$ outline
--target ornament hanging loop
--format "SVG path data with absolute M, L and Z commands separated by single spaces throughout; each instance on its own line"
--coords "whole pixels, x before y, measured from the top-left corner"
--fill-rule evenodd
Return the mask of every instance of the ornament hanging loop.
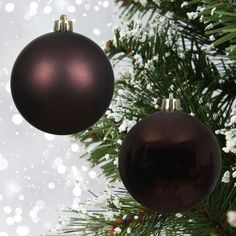
M 162 100 L 162 105 L 161 110 L 167 112 L 171 112 L 180 111 L 181 109 L 181 104 L 180 99 L 176 99 L 173 97 L 173 93 L 171 93 L 170 92 L 168 100 L 167 98 Z
M 67 15 L 61 15 L 59 20 L 56 20 L 54 26 L 54 32 L 73 32 L 73 23 L 70 19 L 69 21 Z

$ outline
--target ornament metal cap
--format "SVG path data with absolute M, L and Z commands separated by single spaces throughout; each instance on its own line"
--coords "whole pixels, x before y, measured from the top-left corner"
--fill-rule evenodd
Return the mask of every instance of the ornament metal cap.
M 56 20 L 54 26 L 54 32 L 73 32 L 73 23 L 70 19 L 69 21 L 67 15 L 61 15 L 59 20 Z
M 176 99 L 173 97 L 173 93 L 171 93 L 170 92 L 168 100 L 167 98 L 162 100 L 162 105 L 161 110 L 164 111 L 169 112 L 173 112 L 181 110 L 181 104 L 180 99 Z

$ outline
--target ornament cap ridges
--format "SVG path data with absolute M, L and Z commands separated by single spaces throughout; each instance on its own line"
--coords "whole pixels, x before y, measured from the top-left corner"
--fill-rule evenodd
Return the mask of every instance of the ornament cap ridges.
M 162 111 L 171 112 L 180 111 L 181 109 L 181 104 L 180 99 L 175 99 L 172 92 L 171 94 L 170 92 L 169 97 L 170 98 L 166 98 L 162 100 L 162 105 L 161 109 Z
M 61 15 L 59 20 L 56 20 L 54 26 L 54 32 L 73 32 L 73 23 L 70 19 L 69 21 L 67 15 Z

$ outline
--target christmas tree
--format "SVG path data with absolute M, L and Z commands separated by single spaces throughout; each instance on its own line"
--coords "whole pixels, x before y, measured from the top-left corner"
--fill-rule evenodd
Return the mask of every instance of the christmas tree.
M 66 220 L 62 221 L 56 235 L 99 235 L 103 236 L 122 235 L 146 236 L 163 235 L 173 236 L 180 235 L 200 235 L 204 236 L 215 235 L 236 235 L 236 190 L 235 186 L 236 170 L 235 160 L 236 156 L 236 110 L 234 106 L 236 94 L 235 40 L 236 36 L 235 27 L 235 16 L 236 2 L 229 0 L 194 0 L 190 1 L 172 0 L 116 0 L 115 4 L 120 8 L 121 27 L 114 29 L 114 39 L 108 41 L 105 50 L 117 70 L 115 92 L 112 103 L 106 113 L 100 121 L 90 129 L 73 136 L 79 142 L 83 142 L 86 146 L 95 147 L 82 157 L 88 160 L 92 166 L 100 166 L 107 181 L 107 188 L 103 195 L 96 196 L 91 200 L 80 205 L 78 209 L 65 209 Z M 132 198 L 126 189 L 122 186 L 118 168 L 118 156 L 122 141 L 132 127 L 145 117 L 160 110 L 162 98 L 168 97 L 170 93 L 181 100 L 183 110 L 206 124 L 215 134 L 221 148 L 222 160 L 221 174 L 215 189 L 197 206 L 185 212 L 160 214 L 147 209 Z

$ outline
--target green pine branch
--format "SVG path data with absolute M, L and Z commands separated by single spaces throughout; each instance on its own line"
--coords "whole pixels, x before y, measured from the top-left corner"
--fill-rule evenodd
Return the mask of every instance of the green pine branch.
M 236 52 L 235 48 L 236 46 L 236 33 L 235 29 L 236 25 L 236 5 L 235 1 L 229 0 L 222 0 L 218 1 L 214 0 L 203 0 L 205 1 L 198 0 L 199 3 L 204 2 L 199 12 L 199 16 L 202 22 L 204 22 L 206 26 L 205 28 L 206 32 L 206 36 L 210 37 L 211 41 L 213 41 L 213 45 L 225 50 L 227 55 L 234 61 L 236 58 L 235 56 Z
M 65 213 L 69 213 L 74 216 L 62 223 L 57 235 L 74 235 L 93 236 L 91 235 L 112 236 L 118 234 L 122 236 L 127 236 L 132 235 L 137 236 L 156 235 L 169 235 L 173 236 L 194 235 L 213 236 L 217 235 L 222 236 L 234 236 L 236 232 L 236 229 L 234 229 L 227 224 L 225 215 L 227 211 L 233 207 L 236 207 L 236 192 L 233 187 L 233 183 L 229 184 L 219 183 L 212 195 L 207 199 L 195 208 L 183 213 L 171 214 L 158 214 L 157 212 L 153 212 L 143 207 L 139 204 L 127 194 L 126 190 L 121 188 L 111 188 L 108 192 L 104 192 L 106 197 L 102 203 L 98 197 L 91 201 L 84 203 L 80 209 L 74 210 L 69 208 L 65 209 Z M 228 195 L 224 194 L 227 192 L 231 193 Z
M 112 109 L 91 129 L 83 133 L 76 134 L 74 138 L 78 138 L 88 146 L 94 143 L 98 143 L 96 149 L 83 156 L 94 166 L 98 165 L 103 169 L 103 173 L 113 181 L 119 179 L 119 175 L 117 167 L 117 159 L 120 145 L 119 143 L 124 137 L 127 132 L 119 132 L 119 129 L 124 119 L 137 121 L 150 114 L 158 111 L 161 104 L 161 99 L 168 96 L 169 92 L 174 92 L 175 96 L 181 98 L 184 111 L 195 114 L 194 115 L 205 123 L 214 131 L 222 128 L 227 120 L 231 111 L 231 107 L 235 98 L 236 90 L 236 84 L 233 78 L 236 73 L 236 67 L 232 65 L 228 68 L 223 62 L 221 63 L 226 72 L 220 72 L 217 68 L 210 60 L 206 52 L 202 51 L 200 46 L 196 42 L 192 42 L 188 50 L 183 39 L 181 47 L 186 49 L 182 51 L 178 45 L 179 40 L 173 37 L 171 45 L 165 45 L 169 40 L 169 36 L 165 33 L 160 35 L 156 32 L 153 36 L 149 37 L 143 42 L 139 42 L 139 40 L 132 36 L 128 39 L 123 39 L 118 29 L 115 34 L 115 40 L 109 42 L 107 50 L 108 55 L 115 60 L 122 58 L 125 60 L 129 60 L 134 71 L 133 76 L 129 75 L 124 75 L 117 81 L 113 104 L 116 106 L 120 105 L 122 110 L 120 119 L 117 122 L 111 118 Z M 140 56 L 141 64 L 137 64 L 137 60 L 133 58 L 137 55 Z M 128 27 L 128 31 L 131 31 L 134 26 L 132 22 Z M 219 142 L 224 146 L 224 139 L 219 136 Z M 117 100 L 124 98 L 123 104 L 117 104 Z M 120 93 L 124 90 L 125 94 Z
M 199 21 L 197 17 L 191 20 L 188 18 L 187 13 L 191 12 L 195 12 L 198 7 L 202 6 L 202 2 L 199 0 L 192 0 L 187 2 L 187 6 L 181 5 L 187 1 L 180 0 L 175 1 L 169 0 L 157 0 L 159 1 L 153 0 L 142 1 L 130 0 L 115 0 L 122 10 L 119 17 L 129 20 L 134 18 L 138 16 L 144 20 L 147 19 L 147 22 L 157 16 L 165 16 L 173 20 L 178 27 L 182 34 L 184 34 L 186 38 L 192 39 L 194 37 L 201 41 L 201 43 L 209 43 L 209 39 L 204 35 L 205 30 L 204 29 L 204 23 Z
M 161 15 L 169 15 L 170 18 L 173 19 L 178 27 L 183 29 L 182 33 L 190 36 L 191 37 L 196 37 L 206 44 L 212 43 L 217 49 L 218 53 L 224 54 L 226 53 L 231 59 L 235 60 L 236 49 L 236 35 L 235 31 L 236 13 L 236 5 L 234 0 L 222 0 L 218 1 L 214 0 L 194 0 L 188 1 L 180 0 L 176 1 L 168 0 L 161 0 L 157 1 L 153 0 L 144 1 L 124 0 L 115 0 L 123 10 L 121 16 L 130 19 L 137 15 L 143 17 L 147 15 L 150 19 L 158 14 Z

